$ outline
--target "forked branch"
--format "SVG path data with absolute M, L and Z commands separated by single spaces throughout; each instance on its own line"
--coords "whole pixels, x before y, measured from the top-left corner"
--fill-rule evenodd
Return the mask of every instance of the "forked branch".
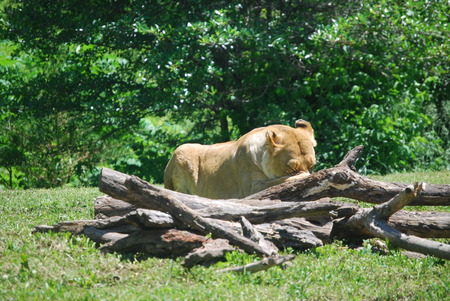
M 354 229 L 359 228 L 364 232 L 365 231 L 369 234 L 382 239 L 388 239 L 392 245 L 406 250 L 432 255 L 439 258 L 450 259 L 450 245 L 434 241 L 403 233 L 389 226 L 387 222 L 390 216 L 410 203 L 421 192 L 426 184 L 416 184 L 413 186 L 409 186 L 396 196 L 386 203 L 376 206 L 371 209 L 362 209 L 357 213 L 349 218 L 341 222 L 347 224 L 346 227 L 350 227 Z

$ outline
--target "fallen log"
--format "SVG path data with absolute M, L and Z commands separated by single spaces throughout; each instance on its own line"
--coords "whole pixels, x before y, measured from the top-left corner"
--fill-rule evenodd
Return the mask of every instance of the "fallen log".
M 96 198 L 94 205 L 94 219 L 102 219 L 114 216 L 124 216 L 129 213 L 134 211 L 138 208 L 130 204 L 121 200 L 113 198 L 107 195 L 105 195 Z
M 92 227 L 88 227 L 84 229 L 83 234 L 96 242 L 102 243 L 100 250 L 107 252 L 111 252 L 115 251 L 122 252 L 142 252 L 152 256 L 174 257 L 186 255 L 194 249 L 203 245 L 207 240 L 204 236 L 194 234 L 187 231 L 183 231 L 174 229 L 161 229 L 141 230 L 135 231 L 129 234 L 117 233 L 114 229 L 110 230 L 103 230 Z
M 393 214 L 388 221 L 388 225 L 406 234 L 413 235 L 424 238 L 450 238 L 450 212 L 434 212 L 426 211 L 420 212 L 404 211 L 400 211 Z
M 417 197 L 422 190 L 423 184 L 417 184 L 413 187 L 409 186 L 403 191 L 387 202 L 369 209 L 362 208 L 354 215 L 339 221 L 339 229 L 349 229 L 353 232 L 358 232 L 365 233 L 383 239 L 389 240 L 392 245 L 409 251 L 432 255 L 439 258 L 450 259 L 450 245 L 425 239 L 415 236 L 405 234 L 389 226 L 387 222 L 390 216 L 404 207 Z
M 321 170 L 304 179 L 296 181 L 288 182 L 275 186 L 249 196 L 245 199 L 260 200 L 276 200 L 300 202 L 315 200 L 320 198 L 329 197 L 344 197 L 370 203 L 379 204 L 389 200 L 406 188 L 409 184 L 377 181 L 363 176 L 354 171 L 353 164 L 362 152 L 363 146 L 358 146 L 351 150 L 341 162 L 332 168 Z M 450 185 L 439 185 L 427 184 L 427 188 L 408 205 L 415 206 L 422 206 L 426 205 L 435 206 L 450 206 Z
M 271 229 L 276 228 L 270 232 L 277 236 L 276 230 L 287 228 L 296 230 L 295 236 L 301 240 L 293 243 L 291 238 L 287 239 L 292 242 L 291 248 L 303 250 L 322 245 L 329 242 L 331 237 L 331 232 L 333 228 L 333 219 L 330 217 L 325 217 L 321 219 L 309 220 L 305 218 L 293 218 L 277 221 L 271 224 Z M 256 225 L 261 233 L 266 234 L 264 230 L 260 228 L 268 224 Z M 284 234 L 292 231 L 282 230 Z M 280 235 L 281 239 L 285 237 L 285 235 Z M 320 240 L 322 244 L 317 241 Z
M 213 200 L 196 196 L 179 193 L 146 183 L 145 188 L 152 192 L 146 197 L 134 197 L 133 204 L 107 197 L 102 197 L 96 201 L 96 214 L 106 216 L 118 211 L 118 214 L 134 210 L 138 207 L 159 210 L 166 199 L 170 198 L 178 200 L 188 207 L 195 210 L 200 216 L 224 220 L 237 221 L 242 216 L 254 224 L 259 224 L 271 222 L 276 222 L 290 218 L 299 217 L 305 217 L 309 219 L 316 217 L 320 218 L 349 216 L 354 214 L 360 208 L 356 204 L 341 202 L 322 197 L 328 195 L 320 193 L 318 197 L 321 197 L 319 201 L 294 202 L 282 202 L 278 199 L 264 199 L 260 201 L 255 199 L 233 200 Z M 395 214 L 390 218 L 389 223 L 400 230 L 408 229 L 408 233 L 422 237 L 439 238 L 449 237 L 450 227 L 449 219 L 450 213 L 435 213 L 434 219 L 428 219 L 429 213 L 416 212 L 414 213 L 401 213 Z M 100 180 L 100 190 L 112 196 L 118 197 L 127 190 L 125 183 L 131 176 L 109 169 L 103 168 Z M 301 228 L 307 230 L 311 230 L 325 242 L 329 239 L 329 230 L 310 225 L 310 228 Z M 388 182 L 378 182 L 378 187 L 384 183 L 389 186 Z M 418 197 L 429 190 L 427 187 Z M 414 219 L 421 220 L 421 223 L 413 222 Z M 304 182 L 309 178 L 297 182 Z M 372 195 L 380 192 L 371 192 Z M 427 232 L 425 229 L 433 229 Z M 342 161 L 348 163 L 346 159 Z M 350 167 L 346 168 L 351 171 Z
M 129 189 L 126 185 L 126 181 L 132 181 L 133 176 L 128 175 L 103 167 L 100 179 L 99 190 L 111 196 L 102 198 L 96 202 L 96 214 L 102 213 L 107 216 L 111 216 L 116 211 L 115 206 L 120 215 L 127 211 L 132 211 L 136 208 L 143 208 L 155 210 L 161 210 L 164 202 L 169 199 L 173 199 L 178 201 L 187 207 L 194 210 L 201 216 L 218 219 L 233 221 L 239 221 L 240 217 L 243 216 L 252 223 L 262 223 L 294 217 L 328 216 L 330 211 L 336 210 L 343 206 L 353 207 L 357 208 L 356 204 L 347 203 L 325 199 L 323 201 L 299 203 L 300 202 L 281 202 L 278 200 L 268 200 L 264 201 L 228 199 L 226 200 L 213 200 L 197 196 L 180 193 L 162 188 L 145 182 L 143 189 L 146 189 L 149 193 L 146 199 L 141 198 L 125 193 Z M 116 198 L 127 202 L 130 205 L 127 206 L 110 198 L 111 197 Z
M 69 232 L 76 235 L 86 235 L 94 241 L 100 243 L 106 243 L 111 240 L 100 238 L 100 234 L 104 234 L 111 235 L 118 234 L 117 239 L 127 237 L 120 234 L 129 234 L 143 230 L 154 230 L 159 228 L 148 227 L 147 222 L 143 221 L 137 217 L 137 212 L 133 211 L 125 217 L 116 217 L 100 220 L 84 220 L 64 222 L 58 222 L 51 226 L 45 225 L 41 225 L 35 226 L 34 233 L 55 232 L 53 233 L 65 232 Z M 254 225 L 255 229 L 263 235 L 264 239 L 271 242 L 280 249 L 291 248 L 298 250 L 304 250 L 323 245 L 323 242 L 328 241 L 331 229 L 326 228 L 321 232 L 318 226 L 310 232 L 307 225 L 314 225 L 306 221 L 300 222 L 301 217 L 297 219 L 288 220 L 272 223 L 259 224 Z M 242 233 L 242 226 L 238 223 L 213 220 L 213 222 L 220 223 L 222 227 L 226 227 L 238 233 Z M 180 223 L 175 223 L 174 227 L 170 227 L 164 228 L 167 230 L 171 229 L 186 230 L 186 226 Z M 316 237 L 316 233 L 325 233 L 329 233 L 324 241 Z M 90 232 L 86 232 L 86 228 L 90 228 Z M 118 219 L 122 223 L 115 223 Z M 102 231 L 93 232 L 94 229 Z M 119 251 L 114 249 L 108 249 L 112 251 Z M 146 209 L 139 209 L 145 212 Z M 168 213 L 167 217 L 172 217 Z
M 157 208 L 162 211 L 170 214 L 178 220 L 188 226 L 192 229 L 204 234 L 211 234 L 216 237 L 228 239 L 231 243 L 241 248 L 247 252 L 269 257 L 272 254 L 270 250 L 265 249 L 253 241 L 227 229 L 214 221 L 208 220 L 201 216 L 195 211 L 176 198 L 170 195 L 164 197 L 159 193 L 161 189 L 150 184 L 134 176 L 127 176 L 121 187 L 106 185 L 112 179 L 123 179 L 123 174 L 110 172 L 111 177 L 101 177 L 107 180 L 101 181 L 100 188 L 101 191 L 107 193 L 112 197 L 119 198 L 132 204 L 138 207 L 152 209 Z M 112 187 L 115 189 L 107 189 Z
M 310 249 L 316 247 L 323 246 L 323 241 L 316 236 L 313 232 L 307 229 L 300 229 L 296 227 L 287 225 L 281 225 L 277 223 L 273 223 L 271 224 L 265 224 L 255 225 L 256 229 L 263 235 L 265 239 L 270 241 L 280 248 L 291 248 L 297 250 L 303 250 Z
M 85 220 L 65 221 L 56 223 L 52 226 L 42 225 L 35 226 L 33 233 L 54 232 L 54 233 L 65 232 L 69 232 L 76 235 L 82 234 L 86 227 L 93 227 L 99 229 L 105 229 L 109 228 L 122 229 L 115 232 L 126 233 L 130 233 L 140 228 L 135 226 L 131 222 L 130 224 L 131 216 L 136 212 L 132 212 L 124 216 L 115 216 L 100 220 Z
M 393 214 L 389 219 L 388 224 L 393 227 L 407 234 L 413 235 L 425 238 L 450 238 L 450 212 L 410 211 L 400 211 Z M 305 218 L 292 218 L 273 221 L 273 223 L 286 226 L 291 226 L 299 230 L 309 230 L 313 232 L 315 236 L 321 239 L 324 243 L 328 242 L 333 224 L 333 218 L 336 218 L 353 215 L 360 208 L 356 204 L 334 201 L 326 199 L 318 201 L 322 203 L 330 202 L 332 207 L 342 205 L 328 214 L 321 211 L 329 206 L 315 205 L 310 207 L 306 206 L 304 210 L 300 215 L 314 215 L 308 211 L 318 207 L 318 216 L 308 216 Z M 121 217 L 137 210 L 135 206 L 120 200 L 115 199 L 109 196 L 101 196 L 96 199 L 94 209 L 95 218 L 98 219 L 116 216 Z M 183 229 L 183 224 L 176 222 L 171 215 L 159 212 L 153 216 L 160 216 L 163 221 L 154 221 L 154 223 L 159 223 L 161 227 L 169 228 L 172 227 Z M 214 214 L 213 216 L 220 219 L 226 219 L 231 213 L 225 213 L 218 217 Z M 204 217 L 211 217 L 206 210 L 199 213 Z M 73 225 L 79 222 L 81 229 L 83 221 L 75 221 L 71 222 L 65 222 Z M 259 218 L 254 219 L 250 218 L 251 223 L 258 224 Z M 248 211 L 247 205 L 245 205 L 244 213 Z M 165 224 L 164 221 L 173 221 Z M 285 202 L 284 204 L 297 204 Z M 313 204 L 316 202 L 310 202 L 306 204 Z M 100 224 L 97 221 L 92 223 Z M 151 212 L 149 209 L 145 212 Z

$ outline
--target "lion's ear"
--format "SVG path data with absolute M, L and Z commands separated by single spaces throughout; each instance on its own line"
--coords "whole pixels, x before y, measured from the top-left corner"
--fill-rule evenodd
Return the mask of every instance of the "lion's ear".
M 300 119 L 295 122 L 295 128 L 299 128 L 307 130 L 311 135 L 311 142 L 314 148 L 315 147 L 317 146 L 317 143 L 314 137 L 314 131 L 310 123 L 307 121 Z
M 295 122 L 295 128 L 303 128 L 305 129 L 312 130 L 312 127 L 310 123 L 309 122 L 302 119 L 300 119 Z
M 281 143 L 281 139 L 280 138 L 275 132 L 268 130 L 266 133 L 267 143 L 274 148 L 280 148 L 282 147 Z

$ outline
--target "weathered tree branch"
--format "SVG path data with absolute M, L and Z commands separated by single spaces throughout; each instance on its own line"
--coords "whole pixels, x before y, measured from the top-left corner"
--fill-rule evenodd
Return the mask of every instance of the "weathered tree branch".
M 197 235 L 189 232 L 173 229 L 141 229 L 128 234 L 117 233 L 114 229 L 97 229 L 93 227 L 86 227 L 82 233 L 94 241 L 102 243 L 100 250 L 107 252 L 117 251 L 120 252 L 143 252 L 149 255 L 156 256 L 183 256 L 204 244 L 207 239 L 203 236 Z
M 399 211 L 390 217 L 388 221 L 388 225 L 406 234 L 413 235 L 424 238 L 450 238 L 450 212 L 437 212 L 423 211 L 419 212 L 405 211 Z
M 280 266 L 295 259 L 295 255 L 275 255 L 263 259 L 260 261 L 245 265 L 246 266 L 235 267 L 218 270 L 219 273 L 224 272 L 228 272 L 243 273 L 247 272 L 254 273 L 259 271 L 266 270 L 272 267 L 276 266 Z
M 349 165 L 355 162 L 362 150 L 362 146 L 358 146 L 350 151 L 344 159 L 339 164 L 332 168 L 319 171 L 304 179 L 285 183 L 271 187 L 265 190 L 249 196 L 245 199 L 252 200 L 277 200 L 293 202 L 302 202 L 315 200 L 326 197 L 344 197 L 370 203 L 379 204 L 387 201 L 391 199 L 406 188 L 408 184 L 376 181 L 360 175 L 351 169 Z M 437 185 L 427 184 L 426 188 L 410 205 L 419 205 L 450 206 L 450 185 Z
M 224 258 L 226 253 L 237 250 L 229 244 L 227 240 L 223 239 L 208 239 L 208 241 L 201 247 L 194 250 L 186 256 L 184 262 L 181 264 L 185 267 L 192 267 L 199 264 L 206 265 L 212 264 Z
M 264 236 L 244 217 L 241 217 L 241 221 L 240 222 L 242 228 L 243 236 L 253 241 L 259 245 L 264 249 L 266 250 L 266 253 L 270 254 L 274 254 L 278 253 L 278 249 L 274 244 L 269 241 L 265 240 Z
M 354 165 L 357 160 L 362 153 L 364 147 L 361 145 L 354 148 L 346 154 L 346 156 L 342 159 L 340 163 L 335 166 L 336 167 L 350 168 L 354 170 Z
M 389 201 L 383 204 L 374 207 L 370 209 L 362 209 L 354 215 L 340 222 L 342 228 L 343 223 L 345 228 L 358 229 L 361 231 L 382 239 L 388 239 L 392 245 L 411 251 L 427 254 L 446 259 L 450 259 L 450 245 L 417 237 L 412 235 L 405 234 L 395 229 L 388 225 L 387 220 L 390 216 L 411 202 L 422 190 L 422 184 L 417 184 L 413 187 L 409 186 Z

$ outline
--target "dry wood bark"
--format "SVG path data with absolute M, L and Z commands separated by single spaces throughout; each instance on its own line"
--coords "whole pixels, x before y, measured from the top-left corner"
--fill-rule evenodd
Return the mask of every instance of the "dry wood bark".
M 213 264 L 220 260 L 224 259 L 226 253 L 236 250 L 234 247 L 229 244 L 227 240 L 223 239 L 208 239 L 206 243 L 201 247 L 194 250 L 186 256 L 182 265 L 185 267 L 192 267 L 199 264 L 204 265 L 208 265 Z
M 86 221 L 60 222 L 52 226 L 36 226 L 34 232 L 70 232 L 77 235 L 83 234 L 95 242 L 102 244 L 100 250 L 107 252 L 119 251 L 120 252 L 144 252 L 149 255 L 154 256 L 184 256 L 194 249 L 202 246 L 207 240 L 204 236 L 198 235 L 185 231 L 174 229 L 142 229 L 141 227 L 130 224 L 120 224 L 120 225 L 103 220 L 88 220 Z
M 382 239 L 388 239 L 392 245 L 411 251 L 432 255 L 439 258 L 450 259 L 450 245 L 425 239 L 415 236 L 403 233 L 389 226 L 387 222 L 390 216 L 404 207 L 417 197 L 422 190 L 423 184 L 416 184 L 414 187 L 408 186 L 400 193 L 387 202 L 369 209 L 361 209 L 356 214 L 341 221 L 340 222 L 341 230 L 346 228 L 352 231 L 357 230 Z
M 307 229 L 302 229 L 294 226 L 290 226 L 286 224 L 282 225 L 278 223 L 273 223 L 271 224 L 263 224 L 255 225 L 256 229 L 268 240 L 272 242 L 280 248 L 292 248 L 296 250 L 304 250 L 323 245 L 323 241 L 316 236 L 313 232 Z
M 173 256 L 183 256 L 204 244 L 207 239 L 203 236 L 194 234 L 187 231 L 183 231 L 174 229 L 151 229 L 135 231 L 129 234 L 118 233 L 113 229 L 102 230 L 91 227 L 84 228 L 83 234 L 96 242 L 102 243 L 100 250 L 107 252 L 117 251 L 124 252 L 143 252 L 149 255 L 154 256 L 172 257 Z
M 57 233 L 60 232 L 70 232 L 76 235 L 82 234 L 86 227 L 94 227 L 98 229 L 107 229 L 115 228 L 117 232 L 123 233 L 127 233 L 135 231 L 139 228 L 130 223 L 131 218 L 129 217 L 134 214 L 132 213 L 125 216 L 115 216 L 100 220 L 85 220 L 65 221 L 56 223 L 52 226 L 42 225 L 35 226 L 34 232 L 49 232 L 49 231 Z
M 136 207 L 128 203 L 111 197 L 107 195 L 101 196 L 96 198 L 94 206 L 94 213 L 95 219 L 101 219 L 113 216 L 124 216 L 129 213 L 136 210 Z
M 244 217 L 241 217 L 240 224 L 241 224 L 243 236 L 258 244 L 261 248 L 265 249 L 267 254 L 271 254 L 272 255 L 278 253 L 278 248 L 271 242 L 265 239 L 263 235 Z
M 421 211 L 417 212 L 409 211 L 398 211 L 389 218 L 388 224 L 393 227 L 407 234 L 428 238 L 446 238 L 450 237 L 450 212 L 439 212 Z M 271 222 L 279 225 L 292 227 L 298 230 L 310 230 L 315 236 L 319 238 L 325 243 L 329 242 L 331 232 L 333 225 L 333 218 L 336 218 L 353 215 L 358 211 L 359 207 L 355 204 L 333 201 L 323 199 L 315 202 L 324 203 L 330 202 L 323 207 L 321 203 L 317 208 L 314 201 L 306 204 L 315 204 L 310 207 L 305 207 L 304 215 L 313 215 L 308 211 L 317 209 L 322 214 L 323 209 L 341 205 L 341 206 L 326 215 L 320 216 L 298 217 L 278 220 Z M 159 211 L 153 211 L 145 209 L 136 209 L 136 207 L 126 202 L 115 199 L 109 196 L 101 196 L 96 199 L 94 211 L 96 218 L 106 218 L 118 215 L 126 215 L 141 210 L 147 212 L 157 212 L 154 216 L 161 216 L 162 221 L 152 221 L 155 223 L 159 223 L 161 227 L 174 227 L 182 229 L 186 227 L 182 224 L 176 222 L 171 215 L 163 213 Z M 274 232 L 272 225 L 269 230 L 265 230 L 271 225 L 266 223 L 259 224 L 250 218 L 253 223 L 258 225 L 258 230 L 267 236 Z M 303 244 L 299 242 L 292 243 L 298 245 L 299 249 L 305 249 L 318 245 L 310 242 Z M 225 209 L 219 209 L 225 213 L 219 217 L 223 219 L 227 218 L 232 213 L 226 212 L 227 204 L 226 202 Z M 204 217 L 211 217 L 206 210 L 199 213 Z M 244 205 L 244 213 L 248 212 L 248 205 Z M 279 242 L 275 244 L 280 247 L 286 247 Z M 213 210 L 214 214 L 213 216 L 217 216 L 217 210 Z M 75 221 L 68 224 L 76 224 L 78 221 Z M 193 205 L 187 202 L 188 207 Z M 173 221 L 165 224 L 164 221 Z M 148 224 L 151 225 L 150 216 Z M 295 203 L 282 203 L 285 204 L 297 204 Z M 237 209 L 233 209 L 235 213 Z M 100 223 L 96 221 L 92 223 Z
M 413 235 L 424 238 L 450 238 L 450 212 L 432 212 L 426 211 L 422 212 L 400 211 L 391 216 L 388 221 L 388 225 L 406 234 Z

